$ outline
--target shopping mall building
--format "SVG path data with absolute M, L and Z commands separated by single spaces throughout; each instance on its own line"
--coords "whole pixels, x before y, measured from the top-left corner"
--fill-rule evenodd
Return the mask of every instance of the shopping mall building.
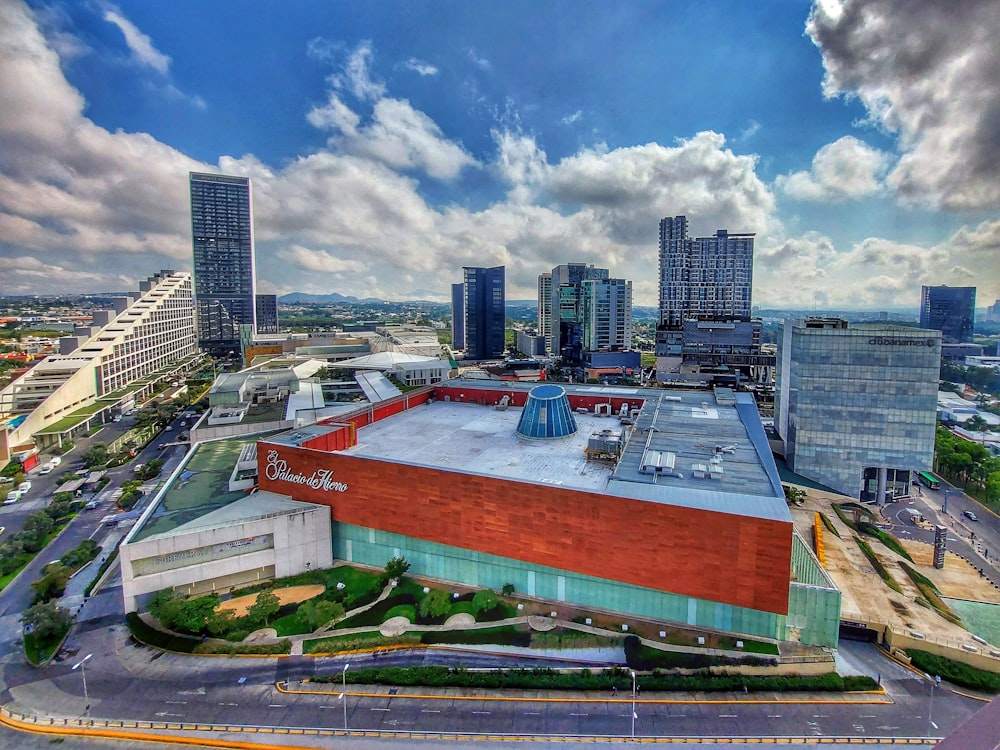
M 836 646 L 841 595 L 794 529 L 753 396 L 718 388 L 714 393 L 488 381 L 453 380 L 348 413 L 333 423 L 313 424 L 258 441 L 259 490 L 331 510 L 333 559 L 380 567 L 392 556 L 405 556 L 413 574 L 497 590 L 510 582 L 521 595 L 752 636 Z

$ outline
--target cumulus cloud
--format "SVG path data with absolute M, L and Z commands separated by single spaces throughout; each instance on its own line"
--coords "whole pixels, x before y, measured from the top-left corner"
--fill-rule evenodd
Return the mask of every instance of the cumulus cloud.
M 331 90 L 326 103 L 309 111 L 306 119 L 317 128 L 333 131 L 328 145 L 343 152 L 378 160 L 395 169 L 420 170 L 437 179 L 453 179 L 463 168 L 476 165 L 476 161 L 458 144 L 448 139 L 437 124 L 424 113 L 414 109 L 408 101 L 384 96 L 384 86 L 375 80 L 370 71 L 373 52 L 370 42 L 364 42 L 348 54 L 341 72 L 330 76 Z M 373 102 L 371 116 L 366 120 L 343 101 L 341 94 L 346 91 L 352 93 L 360 100 Z
M 852 136 L 846 136 L 834 142 L 823 146 L 814 157 L 810 171 L 801 171 L 777 177 L 776 185 L 789 196 L 800 200 L 834 202 L 859 199 L 876 193 L 882 189 L 881 178 L 888 167 L 889 159 L 886 154 L 865 144 Z
M 171 58 L 156 49 L 150 37 L 143 33 L 114 6 L 108 6 L 103 15 L 104 19 L 118 28 L 123 34 L 125 41 L 135 60 L 142 64 L 150 67 L 162 74 L 167 74 Z
M 1000 46 L 996 42 L 998 15 L 996 0 L 965 0 L 950 2 L 935 0 L 823 0 L 814 4 L 806 30 L 821 51 L 825 74 L 822 88 L 827 97 L 856 96 L 866 106 L 871 122 L 898 136 L 901 157 L 886 179 L 903 201 L 958 210 L 1000 208 L 1000 107 Z

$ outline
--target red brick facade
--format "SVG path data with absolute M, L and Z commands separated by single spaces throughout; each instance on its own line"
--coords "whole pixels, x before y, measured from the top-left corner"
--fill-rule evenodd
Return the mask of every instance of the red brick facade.
M 787 615 L 792 528 L 789 523 L 634 500 L 583 491 L 394 463 L 387 461 L 260 442 L 259 448 L 260 488 L 331 507 L 333 520 L 602 578 L 752 609 Z M 289 475 L 301 475 L 299 482 L 276 477 L 275 462 L 285 461 Z

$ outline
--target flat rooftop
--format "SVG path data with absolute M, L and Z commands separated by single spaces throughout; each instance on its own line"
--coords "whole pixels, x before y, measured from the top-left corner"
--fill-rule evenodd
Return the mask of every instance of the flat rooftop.
M 620 397 L 642 407 L 633 425 L 620 425 L 617 417 L 574 412 L 578 432 L 564 438 L 544 440 L 523 439 L 514 433 L 523 410 L 513 406 L 502 412 L 493 406 L 468 403 L 474 389 L 528 391 L 537 384 L 465 380 L 443 384 L 461 390 L 467 401 L 435 400 L 357 430 L 357 444 L 345 454 L 612 495 L 784 521 L 791 521 L 777 472 L 751 395 L 723 393 L 717 398 L 712 392 L 588 387 L 560 384 L 570 395 Z M 592 436 L 606 429 L 622 433 L 626 445 L 619 461 L 589 460 L 585 451 Z M 298 444 L 331 428 L 314 424 L 274 438 L 273 443 Z M 671 469 L 652 473 L 643 466 L 655 460 Z

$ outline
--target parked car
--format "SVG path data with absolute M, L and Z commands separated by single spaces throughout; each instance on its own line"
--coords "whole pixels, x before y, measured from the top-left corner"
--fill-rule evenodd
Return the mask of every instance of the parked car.
M 22 482 L 18 487 L 18 489 L 22 494 L 26 493 L 30 490 L 32 486 L 32 482 L 27 480 Z
M 11 490 L 8 494 L 5 500 L 4 499 L 3 505 L 11 505 L 15 503 L 22 498 L 22 493 L 18 490 Z
M 52 472 L 54 468 L 52 465 L 46 464 L 39 471 L 39 475 L 46 475 Z
M 49 460 L 48 464 L 54 467 L 61 465 L 62 461 L 61 457 L 56 456 Z
M 979 520 L 977 515 L 972 511 L 967 510 L 962 512 L 964 516 L 971 521 L 977 522 Z

